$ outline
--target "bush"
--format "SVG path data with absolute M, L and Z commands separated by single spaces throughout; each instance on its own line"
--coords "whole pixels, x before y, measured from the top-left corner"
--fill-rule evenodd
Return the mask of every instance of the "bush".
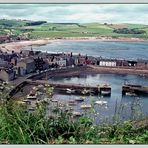
M 114 29 L 113 31 L 114 33 L 125 34 L 142 34 L 147 33 L 143 30 L 140 30 L 135 28 L 133 29 L 126 28 L 123 28 L 119 29 Z

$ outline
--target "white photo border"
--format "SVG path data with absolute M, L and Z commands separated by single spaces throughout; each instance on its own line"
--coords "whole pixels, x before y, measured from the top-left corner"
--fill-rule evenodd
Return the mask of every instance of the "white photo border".
M 52 4 L 84 4 L 148 4 L 148 0 L 0 0 L 0 4 L 17 4 L 15 3 L 24 4 L 30 3 L 33 4 L 39 4 L 37 3 L 43 4 L 47 3 Z M 141 147 L 145 148 L 148 146 L 146 145 L 0 145 L 0 148 L 10 148 L 8 147 L 14 148 L 18 147 L 25 148 L 31 147 L 38 148 L 52 148 L 50 147 L 59 148 L 70 148 L 68 147 L 75 148 L 89 148 L 91 147 L 96 148 L 100 147 L 98 148 L 125 148 L 132 147 L 130 148 Z

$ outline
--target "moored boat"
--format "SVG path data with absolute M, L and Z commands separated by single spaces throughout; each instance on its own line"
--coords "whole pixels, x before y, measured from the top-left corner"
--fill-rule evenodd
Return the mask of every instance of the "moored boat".
M 58 102 L 58 100 L 56 99 L 52 99 L 51 102 Z
M 68 89 L 67 87 L 66 92 L 69 93 L 74 93 L 75 91 L 76 90 Z
M 89 104 L 84 104 L 80 106 L 82 107 L 80 108 L 85 109 L 90 109 L 92 106 Z
M 102 100 L 94 102 L 99 105 L 106 105 L 107 103 L 107 101 L 100 101 Z
M 68 105 L 72 106 L 78 104 L 74 101 L 76 100 L 70 100 L 69 102 L 68 100 Z
M 72 116 L 80 116 L 84 115 L 80 112 L 75 111 L 71 113 L 74 115 Z
M 76 98 L 75 101 L 80 101 L 80 102 L 85 100 L 83 99 L 85 98 Z
M 110 95 L 112 93 L 110 91 L 106 90 L 102 90 L 101 93 L 101 95 L 106 96 Z
M 25 102 L 27 104 L 31 105 L 31 101 L 26 99 L 22 101 Z
M 138 96 L 134 93 L 128 92 L 124 93 L 128 96 Z
M 33 100 L 37 99 L 37 95 L 35 93 L 31 93 L 27 95 L 27 99 L 33 99 Z

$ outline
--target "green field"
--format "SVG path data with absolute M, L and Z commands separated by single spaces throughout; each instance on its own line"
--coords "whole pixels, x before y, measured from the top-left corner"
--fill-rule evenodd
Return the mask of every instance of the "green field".
M 6 20 L 2 19 L 4 20 L 0 20 L 0 35 L 5 35 L 9 34 L 18 35 L 22 35 L 27 33 L 29 38 L 33 39 L 44 38 L 52 38 L 71 37 L 111 37 L 115 38 L 120 37 L 132 37 L 148 39 L 148 25 L 138 24 L 111 24 L 103 23 L 105 24 L 95 23 L 87 23 L 83 24 L 73 23 L 43 23 L 39 25 L 31 25 L 33 26 L 26 24 L 30 21 L 12 20 Z M 118 28 L 123 29 L 121 28 L 136 29 L 143 30 L 146 32 L 142 34 L 122 34 L 113 32 L 114 29 L 120 29 Z

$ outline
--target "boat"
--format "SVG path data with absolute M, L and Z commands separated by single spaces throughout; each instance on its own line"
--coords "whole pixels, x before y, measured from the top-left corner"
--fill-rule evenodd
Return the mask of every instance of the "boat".
M 126 91 L 126 95 L 129 96 L 137 96 L 135 93 L 127 92 Z
M 85 109 L 90 109 L 92 106 L 89 104 L 84 104 L 80 106 L 82 107 L 80 108 Z
M 71 111 L 74 109 L 71 107 L 65 109 L 66 112 Z
M 31 101 L 26 99 L 22 101 L 25 102 L 27 104 L 31 105 Z
M 96 101 L 95 103 L 99 105 L 106 105 L 107 103 L 107 101 Z
M 76 105 L 76 104 L 75 100 L 72 100 L 68 101 L 68 104 L 74 106 L 72 105 Z
M 84 89 L 82 92 L 82 94 L 86 94 L 90 93 L 90 90 Z
M 38 88 L 34 86 L 32 89 L 35 90 L 39 89 Z
M 71 113 L 75 116 L 80 116 L 84 115 L 80 112 L 77 112 L 75 111 Z
M 106 96 L 106 95 L 110 95 L 112 93 L 109 91 L 102 90 L 101 93 L 101 95 Z
M 41 84 L 36 87 L 40 88 L 44 88 L 44 85 Z
M 25 105 L 26 103 L 22 101 L 17 101 L 18 105 L 19 104 Z
M 35 111 L 35 108 L 28 108 L 28 111 Z
M 58 102 L 58 100 L 56 99 L 52 99 L 51 102 Z
M 44 98 L 42 101 L 42 102 L 47 103 L 49 103 L 49 98 Z
M 66 92 L 69 93 L 74 93 L 75 91 L 76 90 L 68 89 L 67 87 Z
M 35 93 L 31 93 L 27 95 L 27 99 L 33 99 L 33 100 L 37 99 L 37 95 Z
M 80 102 L 85 100 L 83 99 L 85 98 L 76 98 L 75 101 L 80 101 Z

